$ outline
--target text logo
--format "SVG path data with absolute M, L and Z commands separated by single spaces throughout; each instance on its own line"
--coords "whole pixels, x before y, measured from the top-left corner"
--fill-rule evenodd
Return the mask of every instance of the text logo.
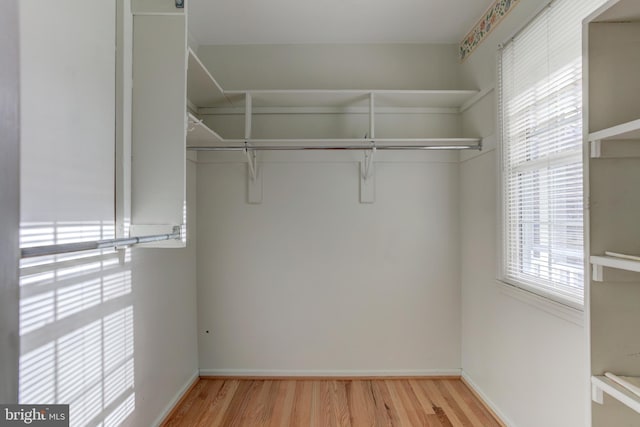
M 20 404 L 4 405 L 0 404 L 0 427 L 32 426 L 37 427 L 69 427 L 69 405 L 30 405 Z

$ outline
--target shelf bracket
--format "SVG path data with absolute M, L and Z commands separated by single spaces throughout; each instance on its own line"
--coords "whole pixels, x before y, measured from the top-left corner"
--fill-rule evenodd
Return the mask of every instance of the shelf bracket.
M 192 132 L 197 126 L 201 126 L 203 123 L 203 119 L 191 120 L 187 117 L 187 132 Z
M 247 158 L 248 172 L 247 200 L 249 204 L 260 204 L 262 201 L 262 179 L 261 172 L 258 166 L 257 155 L 255 150 L 251 150 L 247 142 L 251 139 L 252 129 L 252 97 L 250 93 L 246 91 L 245 96 L 245 146 L 244 151 Z
M 590 157 L 593 158 L 600 158 L 602 154 L 601 149 L 601 140 L 592 140 L 590 144 L 591 148 L 590 153 Z
M 601 387 L 597 386 L 596 384 L 592 384 L 592 391 L 591 395 L 592 397 L 592 401 L 599 404 L 604 404 L 604 393 Z
M 598 264 L 592 264 L 592 280 L 595 281 L 601 282 L 604 280 L 603 273 L 603 266 Z
M 373 160 L 376 150 L 375 141 L 371 142 L 372 147 L 370 151 L 365 151 L 364 156 L 364 165 L 362 177 L 365 180 L 369 179 L 372 174 L 372 170 Z
M 376 151 L 375 141 L 371 141 L 372 149 L 364 152 L 364 159 L 360 164 L 360 203 L 374 203 L 375 199 L 375 190 L 374 167 L 373 159 Z
M 257 155 L 255 150 L 250 150 L 247 142 L 245 140 L 245 147 L 244 151 L 247 158 L 249 170 L 249 176 L 250 180 L 255 180 L 257 177 Z
M 260 169 L 258 167 L 257 155 L 255 150 L 250 150 L 246 141 L 245 143 L 245 154 L 247 158 L 248 172 L 248 194 L 247 198 L 249 204 L 260 204 L 262 201 L 262 178 Z
M 369 95 L 369 134 L 372 139 L 375 138 L 375 95 L 372 91 Z

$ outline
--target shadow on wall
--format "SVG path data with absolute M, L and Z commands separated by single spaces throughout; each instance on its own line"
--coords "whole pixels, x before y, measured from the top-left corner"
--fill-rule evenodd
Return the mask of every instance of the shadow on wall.
M 118 426 L 135 410 L 134 351 L 134 315 L 131 279 L 131 251 L 96 250 L 75 253 L 26 259 L 22 260 L 20 274 L 20 332 L 21 338 L 20 377 L 20 404 L 69 404 L 71 426 Z M 21 247 L 37 246 L 114 238 L 115 231 L 114 224 L 100 221 L 77 223 L 30 223 L 21 225 Z

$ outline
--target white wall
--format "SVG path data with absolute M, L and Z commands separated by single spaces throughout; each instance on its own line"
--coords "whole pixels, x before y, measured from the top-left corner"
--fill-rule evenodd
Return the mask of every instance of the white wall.
M 314 44 L 310 45 L 245 45 L 223 46 L 199 46 L 198 56 L 226 90 L 240 89 L 466 89 L 461 87 L 456 45 L 394 44 L 339 45 Z
M 456 154 L 377 154 L 375 167 L 376 203 L 359 204 L 359 163 L 363 153 L 272 153 L 259 157 L 263 182 L 263 202 L 259 205 L 246 204 L 246 167 L 242 155 L 198 154 L 198 297 L 200 366 L 203 373 L 300 374 L 431 374 L 460 372 L 460 317 L 458 199 L 458 167 Z M 199 53 L 223 87 L 332 88 L 358 87 L 459 88 L 455 46 L 390 46 L 313 46 L 221 47 L 201 47 Z M 347 117 L 312 114 L 291 116 L 256 115 L 256 137 L 299 136 L 363 136 L 368 127 L 367 116 Z M 415 116 L 404 119 L 378 118 L 387 133 L 455 136 L 461 132 L 457 115 Z M 236 136 L 242 127 L 240 116 L 208 116 L 206 120 L 225 136 Z M 426 63 L 434 70 L 422 76 Z
M 195 166 L 191 163 L 188 167 L 189 192 L 187 208 L 190 235 L 187 248 L 174 250 L 139 248 L 120 252 L 98 251 L 22 260 L 20 283 L 20 402 L 31 403 L 70 403 L 72 425 L 153 425 L 197 372 L 195 256 Z M 22 119 L 22 196 L 26 203 L 21 206 L 21 240 L 23 245 L 46 244 L 113 237 L 115 230 L 114 217 L 115 119 L 116 109 L 115 56 L 116 2 L 90 3 L 79 0 L 51 3 L 26 0 L 20 3 Z
M 260 205 L 245 204 L 246 168 L 242 163 L 198 164 L 198 249 L 200 364 L 202 370 L 243 372 L 316 373 L 363 372 L 434 373 L 459 369 L 459 293 L 457 263 L 457 165 L 453 163 L 388 163 L 376 165 L 376 204 L 358 204 L 358 165 L 350 162 L 296 163 L 283 162 L 263 164 L 264 202 Z
M 19 258 L 18 243 L 19 197 L 19 99 L 18 82 L 19 78 L 18 9 L 18 1 L 11 1 L 3 3 L 3 12 L 0 16 L 0 141 L 0 215 L 0 368 L 0 403 L 16 403 L 18 396 L 18 369 L 19 350 L 18 327 L 19 320 L 18 303 L 18 264 Z
M 497 282 L 498 196 L 497 181 L 499 162 L 497 151 L 492 147 L 478 156 L 463 161 L 460 170 L 461 189 L 460 196 L 462 248 L 462 366 L 465 374 L 487 398 L 510 425 L 521 427 L 555 426 L 562 427 L 578 427 L 586 425 L 588 383 L 586 372 L 586 348 L 583 326 L 578 325 L 580 314 L 528 296 L 524 293 L 505 290 Z M 462 65 L 463 77 L 468 83 L 483 89 L 495 85 L 497 44 L 503 42 L 532 17 L 542 4 L 533 0 L 522 0 L 497 28 Z M 463 125 L 466 134 L 488 136 L 495 134 L 496 104 L 494 91 L 464 114 Z

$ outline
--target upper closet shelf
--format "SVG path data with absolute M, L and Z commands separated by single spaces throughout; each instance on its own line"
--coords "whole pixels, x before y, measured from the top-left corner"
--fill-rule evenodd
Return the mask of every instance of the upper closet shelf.
M 227 106 L 232 106 L 225 95 L 223 90 L 217 82 L 205 67 L 190 47 L 188 53 L 187 95 L 189 101 L 198 107 Z
M 449 108 L 459 112 L 461 107 L 475 98 L 481 92 L 476 90 L 354 90 L 350 89 L 338 90 L 325 89 L 279 90 L 224 90 L 202 63 L 193 50 L 189 48 L 188 53 L 188 69 L 187 98 L 197 108 L 213 108 L 244 107 L 248 95 L 252 98 L 252 107 L 268 107 L 303 108 L 307 107 L 334 108 L 358 107 L 391 108 Z
M 371 95 L 373 95 L 375 107 L 383 107 L 398 108 L 402 107 L 415 108 L 454 108 L 458 109 L 464 104 L 480 92 L 475 90 L 252 90 L 248 91 L 224 91 L 234 106 L 244 106 L 246 93 L 251 95 L 253 107 L 364 107 L 369 105 Z
M 640 119 L 625 123 L 602 130 L 589 134 L 589 141 L 625 140 L 633 140 L 637 139 L 640 140 Z

